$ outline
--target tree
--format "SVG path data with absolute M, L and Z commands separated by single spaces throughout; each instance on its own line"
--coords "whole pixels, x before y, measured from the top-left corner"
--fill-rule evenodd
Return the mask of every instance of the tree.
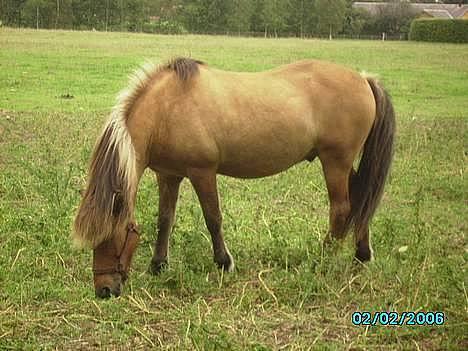
M 37 28 L 35 29 L 44 28 L 49 28 L 52 19 L 50 16 L 50 8 L 51 3 L 46 0 L 27 0 L 22 9 L 22 16 L 24 20 L 24 25 Z
M 15 26 L 20 27 L 22 24 L 22 10 L 27 0 L 19 0 L 15 1 L 11 0 L 0 0 L 0 20 L 6 25 L 11 26 Z
M 376 30 L 380 33 L 386 33 L 390 35 L 406 34 L 409 30 L 409 26 L 411 21 L 415 16 L 415 14 L 409 3 L 397 1 L 393 1 L 393 2 L 379 8 L 377 15 L 375 19 L 375 26 Z
M 332 35 L 341 31 L 343 27 L 346 11 L 346 0 L 315 0 L 315 10 L 317 17 L 317 30 L 321 33 L 328 33 L 330 39 L 332 39 Z
M 239 33 L 249 31 L 250 29 L 251 18 L 254 10 L 253 3 L 251 0 L 229 0 L 227 7 L 227 18 L 226 23 L 229 30 L 238 32 Z
M 302 37 L 307 33 L 309 33 L 314 30 L 314 26 L 316 22 L 316 18 L 314 10 L 314 0 L 289 0 L 288 17 L 288 26 L 290 30 L 294 31 L 297 36 Z
M 54 24 L 54 29 L 63 28 L 72 28 L 73 24 L 73 20 L 72 1 L 74 0 L 49 0 L 55 2 L 54 11 L 53 15 L 55 19 Z
M 209 32 L 221 32 L 225 31 L 227 26 L 226 22 L 227 8 L 227 1 L 223 0 L 201 0 L 202 3 L 206 21 L 206 27 Z
M 356 35 L 360 34 L 363 30 L 364 26 L 371 20 L 370 16 L 365 10 L 354 8 L 351 6 L 347 8 L 346 12 L 342 31 L 346 34 L 351 35 Z
M 182 21 L 188 30 L 198 32 L 220 32 L 226 29 L 226 24 L 227 2 L 223 0 L 185 0 L 183 6 L 181 13 Z
M 101 6 L 103 2 L 96 2 L 92 0 L 79 0 L 81 1 L 74 0 L 72 3 L 72 9 L 74 16 L 74 27 L 80 29 L 99 29 L 103 28 L 105 6 Z
M 283 31 L 286 27 L 287 23 L 286 20 L 287 16 L 288 2 L 287 0 L 266 0 L 263 5 L 261 16 L 263 24 L 264 24 L 265 36 L 269 35 L 268 34 L 268 30 L 274 33 L 275 37 L 277 37 L 279 32 Z
M 154 15 L 158 15 L 162 19 L 175 22 L 178 22 L 181 15 L 181 11 L 183 8 L 184 0 L 155 0 L 148 3 L 150 7 L 150 12 Z
M 262 15 L 262 11 L 264 2 L 264 0 L 252 0 L 253 13 L 252 13 L 250 21 L 250 27 L 252 31 L 256 32 L 260 32 L 264 31 L 264 27 Z

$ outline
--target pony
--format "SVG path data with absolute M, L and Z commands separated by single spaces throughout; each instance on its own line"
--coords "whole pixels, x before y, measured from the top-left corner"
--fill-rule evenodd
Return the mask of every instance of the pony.
M 139 235 L 134 216 L 136 194 L 139 181 L 145 169 L 149 168 L 156 173 L 160 197 L 156 241 L 149 269 L 150 273 L 158 274 L 167 264 L 169 236 L 174 222 L 180 182 L 187 177 L 196 191 L 212 242 L 215 263 L 226 272 L 234 270 L 234 261 L 223 238 L 222 217 L 217 187 L 217 174 L 240 178 L 266 177 L 281 172 L 302 161 L 320 160 L 329 196 L 329 229 L 324 242 L 343 238 L 350 229 L 354 231 L 356 249 L 355 258 L 363 263 L 373 258 L 369 234 L 369 224 L 381 199 L 393 156 L 395 129 L 395 115 L 390 96 L 377 80 L 336 64 L 314 60 L 304 60 L 259 73 L 229 72 L 213 68 L 200 61 L 189 58 L 176 58 L 161 66 L 145 65 L 134 74 L 127 89 L 121 92 L 92 153 L 87 184 L 74 221 L 74 238 L 79 244 L 93 249 L 93 267 L 95 292 L 98 297 L 118 296 L 128 275 L 133 254 L 138 244 Z M 352 166 L 360 160 L 356 169 Z

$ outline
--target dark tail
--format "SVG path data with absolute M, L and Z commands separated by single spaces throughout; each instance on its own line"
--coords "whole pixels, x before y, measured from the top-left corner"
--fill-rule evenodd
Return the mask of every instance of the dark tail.
M 376 117 L 372 128 L 365 142 L 362 155 L 357 172 L 350 178 L 351 200 L 351 211 L 348 224 L 354 227 L 356 234 L 356 239 L 359 241 L 366 232 L 368 225 L 374 214 L 383 194 L 384 187 L 390 168 L 393 156 L 395 131 L 396 127 L 394 109 L 389 95 L 377 81 L 371 78 L 366 78 L 372 90 L 376 103 Z

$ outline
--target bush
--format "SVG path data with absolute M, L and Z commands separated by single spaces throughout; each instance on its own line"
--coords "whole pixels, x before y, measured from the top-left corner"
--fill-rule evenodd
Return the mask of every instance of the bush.
M 187 33 L 187 32 L 184 27 L 180 24 L 176 22 L 172 22 L 164 20 L 161 21 L 145 23 L 143 24 L 142 31 L 148 33 L 171 34 L 183 34 Z
M 462 43 L 468 43 L 468 20 L 464 20 L 452 19 L 448 20 L 436 19 L 420 19 L 412 21 L 410 28 L 409 39 L 417 41 L 445 42 Z

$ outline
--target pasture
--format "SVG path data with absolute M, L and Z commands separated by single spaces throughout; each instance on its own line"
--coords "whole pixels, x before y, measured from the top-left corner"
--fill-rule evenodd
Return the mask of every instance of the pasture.
M 16 30 L 0 29 L 0 349 L 193 349 L 198 350 L 417 349 L 464 349 L 468 348 L 467 233 L 468 71 L 468 45 L 367 41 L 331 41 L 288 39 L 255 39 L 201 36 L 166 36 L 114 33 Z M 195 193 L 186 180 L 182 185 L 175 227 L 170 242 L 170 267 L 158 277 L 146 273 L 155 236 L 158 195 L 154 176 L 148 172 L 140 184 L 137 206 L 137 218 L 142 234 L 130 278 L 121 297 L 102 301 L 95 298 L 92 284 L 91 251 L 74 249 L 69 239 L 71 224 L 85 180 L 89 157 L 95 141 L 120 89 L 126 86 L 128 74 L 147 59 L 161 63 L 174 56 L 190 56 L 225 70 L 258 71 L 306 58 L 325 59 L 379 75 L 392 96 L 397 116 L 397 143 L 392 172 L 383 199 L 371 226 L 375 261 L 365 265 L 353 262 L 354 249 L 351 235 L 334 250 L 323 252 L 321 243 L 328 226 L 328 199 L 319 161 L 301 164 L 282 174 L 266 179 L 246 180 L 218 177 L 226 241 L 236 262 L 236 271 L 227 275 L 218 270 L 212 260 L 211 243 Z M 446 322 L 440 326 L 353 326 L 351 319 L 353 311 L 443 311 Z

